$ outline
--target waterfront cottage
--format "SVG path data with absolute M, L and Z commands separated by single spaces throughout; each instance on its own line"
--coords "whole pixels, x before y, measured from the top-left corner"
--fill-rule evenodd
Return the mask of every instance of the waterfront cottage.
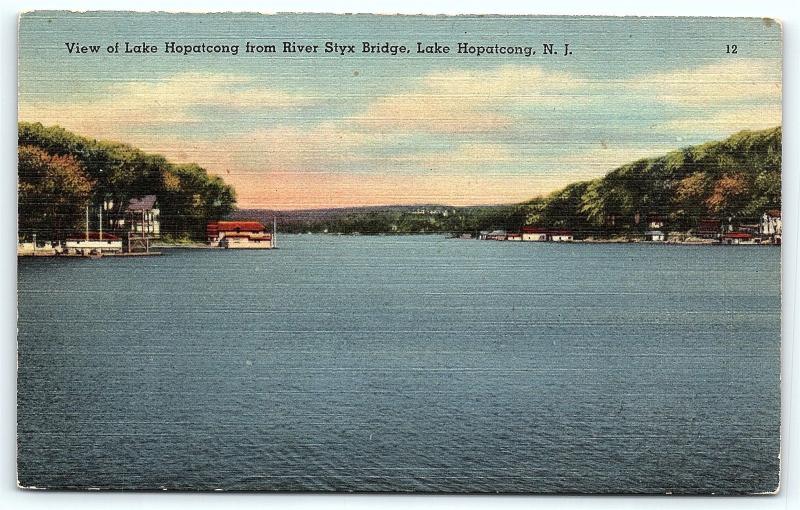
M 547 230 L 543 228 L 530 226 L 524 226 L 522 230 L 522 241 L 547 241 Z
M 219 221 L 208 223 L 207 228 L 207 242 L 213 246 L 218 246 L 226 248 L 245 248 L 268 249 L 274 247 L 274 238 L 272 234 L 267 232 L 265 226 L 261 223 L 257 221 L 247 220 L 232 220 L 228 221 Z
M 506 236 L 506 240 L 509 241 L 522 241 L 523 239 L 523 234 L 518 232 L 508 232 Z
M 733 231 L 725 234 L 721 237 L 721 244 L 729 245 L 750 244 L 756 244 L 756 243 L 752 235 L 745 232 Z
M 131 235 L 137 237 L 152 237 L 156 238 L 160 236 L 160 211 L 157 205 L 157 197 L 154 195 L 146 195 L 141 197 L 131 198 L 125 212 L 125 222 Z
M 549 240 L 555 242 L 569 242 L 574 240 L 572 232 L 568 230 L 551 230 L 548 234 Z
M 651 230 L 644 233 L 646 241 L 655 242 L 663 242 L 665 239 L 665 235 L 662 231 L 656 230 Z
M 507 234 L 505 230 L 495 230 L 486 234 L 486 240 L 502 241 L 506 241 Z

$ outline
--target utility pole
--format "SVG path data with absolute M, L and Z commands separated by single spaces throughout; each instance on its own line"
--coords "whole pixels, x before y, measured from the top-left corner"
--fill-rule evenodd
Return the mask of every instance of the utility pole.
M 88 243 L 89 240 L 89 207 L 87 204 L 85 211 L 85 238 Z
M 272 239 L 272 247 L 275 248 L 277 247 L 277 223 L 276 216 L 273 216 L 273 220 Z
M 102 242 L 103 236 L 103 219 L 102 212 L 103 208 L 102 205 L 99 209 L 99 240 L 101 240 Z

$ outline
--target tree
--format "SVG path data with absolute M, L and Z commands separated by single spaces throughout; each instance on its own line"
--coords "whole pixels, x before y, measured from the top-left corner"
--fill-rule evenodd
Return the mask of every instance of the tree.
M 741 174 L 735 174 L 722 176 L 715 184 L 711 195 L 706 199 L 706 203 L 710 210 L 721 216 L 736 216 L 741 210 L 747 199 L 746 195 L 749 189 L 747 179 Z
M 88 203 L 92 193 L 92 183 L 88 178 L 83 168 L 73 156 L 52 155 L 39 148 L 27 145 L 19 146 L 18 157 L 19 183 L 18 187 L 19 199 L 18 211 L 19 217 L 19 234 L 21 238 L 28 239 L 35 235 L 42 240 L 59 240 L 78 227 L 85 207 Z

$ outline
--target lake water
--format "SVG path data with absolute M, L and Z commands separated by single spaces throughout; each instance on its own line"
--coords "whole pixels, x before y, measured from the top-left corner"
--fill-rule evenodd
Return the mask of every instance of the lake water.
M 561 244 L 463 241 L 434 236 L 360 237 L 282 236 L 275 251 L 168 250 L 163 257 L 84 259 L 19 258 L 18 470 L 21 484 L 51 487 L 385 491 L 731 493 L 775 490 L 777 485 L 779 441 L 780 250 L 774 247 Z

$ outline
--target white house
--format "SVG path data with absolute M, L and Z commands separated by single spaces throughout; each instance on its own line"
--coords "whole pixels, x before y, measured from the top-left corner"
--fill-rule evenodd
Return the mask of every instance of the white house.
M 645 231 L 645 241 L 662 242 L 665 240 L 665 235 L 662 231 L 656 230 Z
M 559 242 L 569 242 L 574 240 L 572 232 L 567 230 L 553 230 L 548 233 L 550 241 Z
M 522 230 L 522 241 L 547 241 L 547 230 L 543 228 L 528 226 L 524 226 Z
M 763 236 L 770 237 L 776 244 L 780 243 L 782 236 L 782 225 L 781 210 L 770 210 L 765 212 L 762 216 L 759 228 L 759 233 Z

